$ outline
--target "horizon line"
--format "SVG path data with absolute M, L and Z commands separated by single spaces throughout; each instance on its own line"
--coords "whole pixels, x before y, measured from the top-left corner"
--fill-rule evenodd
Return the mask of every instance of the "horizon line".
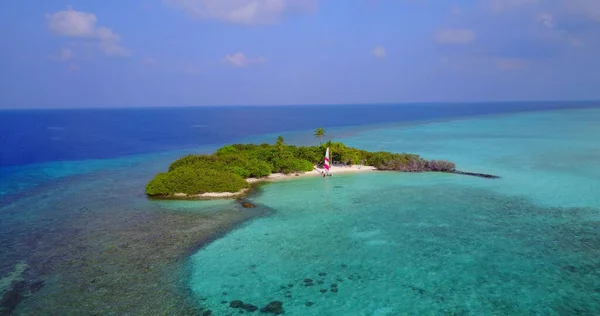
M 589 100 L 516 100 L 494 101 L 446 101 L 414 102 L 395 102 L 353 103 L 322 103 L 294 104 L 266 104 L 244 105 L 237 104 L 209 105 L 161 105 L 157 106 L 139 105 L 94 106 L 70 107 L 49 107 L 1 108 L 0 106 L 0 111 L 16 111 L 43 110 L 87 110 L 132 109 L 155 109 L 178 108 L 206 108 L 237 107 L 249 108 L 258 107 L 303 107 L 326 106 L 361 106 L 371 105 L 376 106 L 395 105 L 399 106 L 406 105 L 436 105 L 443 104 L 447 105 L 470 104 L 480 103 L 483 104 L 498 104 L 521 103 L 525 104 L 538 103 L 573 103 L 600 102 L 600 99 L 591 99 Z

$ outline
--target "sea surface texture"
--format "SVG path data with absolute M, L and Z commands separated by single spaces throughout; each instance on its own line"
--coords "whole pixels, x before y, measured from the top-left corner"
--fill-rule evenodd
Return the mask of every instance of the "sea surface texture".
M 236 315 L 268 306 L 295 315 L 600 315 L 600 107 L 599 103 L 512 103 L 503 104 L 220 108 L 23 111 L 0 111 L 0 315 L 205 315 Z M 333 140 L 364 149 L 417 153 L 429 159 L 452 159 L 460 170 L 496 174 L 501 179 L 486 179 L 452 174 L 379 172 L 321 178 L 302 178 L 263 185 L 248 198 L 258 207 L 244 210 L 237 201 L 151 201 L 144 194 L 144 186 L 155 173 L 166 170 L 171 161 L 187 153 L 209 153 L 224 144 L 236 142 L 272 142 L 279 134 L 292 144 L 316 144 L 311 132 L 322 125 Z M 230 307 L 233 300 L 243 301 L 242 307 Z
M 221 302 L 233 299 L 262 307 L 273 301 L 281 301 L 287 315 L 596 315 L 600 312 L 600 116 L 600 110 L 544 112 L 486 117 L 422 125 L 389 127 L 361 132 L 342 140 L 347 144 L 371 150 L 418 152 L 428 158 L 442 158 L 456 161 L 460 169 L 499 175 L 502 179 L 492 180 L 445 174 L 378 173 L 295 180 L 265 186 L 255 201 L 276 210 L 273 215 L 252 222 L 207 246 L 192 257 L 193 272 L 190 285 L 200 299 L 207 299 L 209 306 L 225 315 L 232 312 L 229 305 Z

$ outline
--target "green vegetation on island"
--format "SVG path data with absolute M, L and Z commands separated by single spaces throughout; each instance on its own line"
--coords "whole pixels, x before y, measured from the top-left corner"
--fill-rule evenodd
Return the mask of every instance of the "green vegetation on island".
M 391 170 L 411 172 L 432 171 L 448 172 L 454 171 L 455 167 L 453 163 L 445 161 L 427 161 L 415 154 L 382 152 L 371 152 L 349 147 L 340 142 L 329 141 L 317 146 L 295 146 L 285 144 L 283 137 L 279 136 L 275 144 L 234 144 L 219 148 L 213 155 L 187 155 L 177 160 L 170 165 L 167 172 L 157 174 L 146 186 L 146 194 L 155 197 L 174 197 L 177 193 L 191 195 L 207 193 L 234 192 L 249 188 L 249 183 L 244 179 L 251 178 L 262 178 L 274 173 L 282 173 L 286 174 L 312 171 L 314 167 L 323 165 L 323 159 L 327 146 L 331 152 L 331 159 L 334 164 L 344 164 L 348 165 L 361 164 L 372 166 L 380 170 Z M 315 133 L 315 137 L 320 138 L 325 134 L 324 129 L 318 129 Z

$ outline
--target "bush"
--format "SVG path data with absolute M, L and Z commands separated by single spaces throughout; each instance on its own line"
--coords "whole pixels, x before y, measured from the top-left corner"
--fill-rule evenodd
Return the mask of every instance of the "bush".
M 238 175 L 243 178 L 248 178 L 250 177 L 250 173 L 246 168 L 238 166 L 229 166 L 228 168 L 227 166 L 227 171 L 234 174 Z
M 153 196 L 160 195 L 167 195 L 171 193 L 169 187 L 173 186 L 171 177 L 168 173 L 159 173 L 147 184 L 145 190 L 147 195 Z M 172 192 L 175 193 L 177 192 Z
M 203 155 L 187 155 L 181 158 L 180 158 L 174 162 L 170 165 L 168 170 L 171 171 L 181 166 L 196 164 L 200 164 L 200 165 L 204 164 L 209 165 L 213 164 L 216 160 L 213 156 Z
M 278 172 L 286 174 L 296 172 L 302 172 L 311 171 L 314 169 L 314 165 L 310 162 L 302 159 L 294 158 L 287 158 L 280 161 L 278 167 Z
M 167 173 L 160 173 L 147 184 L 145 193 L 151 196 L 172 195 L 176 193 L 195 194 L 200 194 L 208 192 L 237 192 L 250 186 L 241 176 L 230 172 L 211 169 L 206 169 L 194 168 L 190 166 L 183 166 Z
M 349 151 L 346 151 L 341 154 L 340 161 L 345 164 L 349 164 L 351 165 L 355 164 L 359 164 L 361 160 L 360 155 L 357 151 L 351 150 L 347 150 Z
M 257 178 L 265 177 L 271 174 L 273 167 L 272 165 L 266 162 L 258 160 L 259 159 L 254 158 L 254 159 L 249 160 L 247 165 L 248 177 L 252 177 Z
M 383 170 L 391 170 L 409 172 L 414 172 L 429 171 L 428 166 L 428 162 L 417 155 L 404 153 L 400 154 L 395 154 L 387 152 L 378 152 L 370 155 L 367 160 L 367 164 L 374 166 L 378 169 Z
M 393 159 L 393 155 L 392 153 L 384 152 L 377 152 L 367 155 L 366 163 L 371 166 L 373 166 L 379 169 L 387 162 L 392 160 Z
M 428 166 L 429 170 L 433 171 L 437 171 L 444 172 L 454 171 L 456 167 L 454 163 L 449 161 L 441 160 L 432 160 L 428 162 Z
M 323 159 L 325 152 L 326 151 L 322 150 L 318 147 L 300 147 L 297 149 L 296 156 L 297 158 L 305 160 L 310 162 L 313 164 L 317 164 Z

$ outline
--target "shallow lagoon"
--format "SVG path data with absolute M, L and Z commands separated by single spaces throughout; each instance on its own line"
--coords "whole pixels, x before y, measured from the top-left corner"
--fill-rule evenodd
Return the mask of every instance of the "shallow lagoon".
M 359 132 L 343 140 L 349 145 L 368 149 L 417 152 L 426 157 L 451 159 L 467 171 L 488 172 L 503 176 L 498 181 L 456 175 L 379 173 L 294 180 L 265 186 L 254 201 L 275 210 L 272 215 L 251 222 L 202 249 L 192 257 L 190 286 L 199 299 L 221 316 L 238 313 L 225 302 L 239 300 L 261 307 L 274 300 L 281 301 L 288 315 L 380 315 L 425 314 L 475 315 L 490 314 L 598 314 L 600 306 L 600 193 L 600 161 L 600 150 L 596 138 L 600 133 L 600 110 L 546 112 L 476 118 L 423 125 L 389 127 Z

